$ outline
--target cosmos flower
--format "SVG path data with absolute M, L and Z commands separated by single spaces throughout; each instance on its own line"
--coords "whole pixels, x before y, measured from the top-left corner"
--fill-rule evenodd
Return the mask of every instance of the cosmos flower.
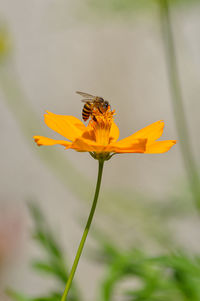
M 163 133 L 164 123 L 163 121 L 158 121 L 150 125 L 123 139 L 119 140 L 119 130 L 114 121 L 115 112 L 110 110 L 110 108 L 103 114 L 97 110 L 93 113 L 93 118 L 91 118 L 87 126 L 80 120 L 73 116 L 61 115 L 57 115 L 47 111 L 44 117 L 45 122 L 47 126 L 64 137 L 65 139 L 61 140 L 57 140 L 41 136 L 34 136 L 35 141 L 39 146 L 44 145 L 61 145 L 68 149 L 73 149 L 79 152 L 88 152 L 96 159 L 104 158 L 102 159 L 107 160 L 114 154 L 129 153 L 163 153 L 168 151 L 176 142 L 176 140 L 171 140 L 157 141 Z
M 158 121 L 123 139 L 119 140 L 119 130 L 114 120 L 115 111 L 112 111 L 108 103 L 106 109 L 93 106 L 91 111 L 89 103 L 83 111 L 83 118 L 88 117 L 84 120 L 90 118 L 87 126 L 83 124 L 83 122 L 73 116 L 57 115 L 47 111 L 44 117 L 46 125 L 66 139 L 61 140 L 57 140 L 41 136 L 34 136 L 35 141 L 39 146 L 44 145 L 61 145 L 68 149 L 73 149 L 79 152 L 89 152 L 93 158 L 97 159 L 99 167 L 96 187 L 93 201 L 89 216 L 73 263 L 61 300 L 62 301 L 66 301 L 78 264 L 93 218 L 99 194 L 101 183 L 104 161 L 109 160 L 114 154 L 131 153 L 163 153 L 169 150 L 176 142 L 175 140 L 156 141 L 158 140 L 162 134 L 164 126 L 164 121 Z M 77 94 L 85 95 L 85 93 L 80 92 Z

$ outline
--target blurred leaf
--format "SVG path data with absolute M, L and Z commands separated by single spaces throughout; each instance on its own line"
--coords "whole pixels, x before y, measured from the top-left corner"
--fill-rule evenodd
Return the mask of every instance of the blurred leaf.
M 0 62 L 1 64 L 4 60 L 5 58 L 6 60 L 11 52 L 12 48 L 11 42 L 10 35 L 5 24 L 0 20 Z
M 103 1 L 95 0 L 88 0 L 88 4 L 90 7 L 95 9 L 96 11 L 110 13 L 130 13 L 139 8 L 148 8 L 152 6 L 153 3 L 154 5 L 154 0 L 139 0 L 141 1 L 135 0 L 108 0 L 110 1 L 102 0 Z
M 53 293 L 47 297 L 43 297 L 35 298 L 31 301 L 60 301 L 62 296 L 61 294 L 55 292 Z M 73 299 L 70 299 L 70 301 L 73 301 Z
M 61 282 L 62 286 L 65 285 L 68 277 L 68 271 L 66 267 L 67 266 L 64 259 L 62 251 L 58 243 L 54 237 L 53 233 L 52 233 L 48 224 L 40 209 L 36 205 L 36 204 L 30 201 L 29 206 L 30 212 L 35 224 L 33 234 L 34 238 L 45 252 L 47 256 L 43 259 L 37 260 L 32 261 L 32 266 L 37 270 L 44 273 L 51 275 L 58 279 Z M 78 291 L 76 287 L 74 282 L 71 289 L 71 296 L 73 296 L 73 300 L 78 300 Z
M 54 261 L 48 262 L 36 260 L 32 262 L 33 269 L 34 268 L 39 271 L 47 274 L 51 274 L 56 277 L 60 280 L 65 284 L 67 279 L 67 274 L 65 270 L 64 266 L 59 263 Z
M 104 19 L 107 17 L 118 17 L 122 18 L 122 17 L 126 18 L 129 16 L 131 16 L 139 11 L 150 10 L 151 10 L 156 7 L 156 4 L 160 4 L 158 3 L 166 0 L 110 0 L 109 1 L 105 0 L 88 0 L 87 2 L 88 8 L 100 16 Z M 169 4 L 173 6 L 174 5 L 191 5 L 195 3 L 199 3 L 200 1 L 198 0 L 169 0 Z
M 183 5 L 181 4 L 186 5 L 191 5 L 196 3 L 200 3 L 200 1 L 198 0 L 168 0 L 170 6 L 171 5 Z M 162 2 L 166 0 L 157 0 L 155 1 L 159 1 Z
M 22 296 L 22 294 L 10 289 L 9 288 L 6 292 L 6 294 L 14 300 L 19 301 L 32 301 L 32 299 L 24 296 L 23 294 Z
M 47 273 L 51 273 L 54 274 L 54 268 L 52 268 L 52 266 L 48 263 L 43 262 L 45 261 L 33 261 L 32 266 L 36 269 L 43 272 Z
M 101 286 L 100 287 L 100 301 L 108 301 L 115 300 L 116 291 L 120 292 L 120 300 L 139 301 L 200 301 L 200 256 L 190 256 L 182 252 L 179 252 L 157 256 L 148 256 L 142 251 L 135 248 L 124 250 L 112 243 L 112 240 L 108 239 L 101 233 L 97 232 L 97 240 L 100 246 L 100 251 L 95 253 L 95 257 L 99 260 L 104 263 L 107 271 Z M 39 235 L 39 244 L 46 252 L 46 257 L 42 260 L 36 260 L 33 264 L 37 271 L 50 274 L 64 283 L 67 273 L 62 270 L 63 264 L 62 252 L 60 248 L 57 244 L 51 231 L 39 209 L 32 204 L 31 211 L 35 221 L 35 233 L 39 232 L 42 236 Z M 46 296 L 42 296 L 35 298 L 26 297 L 23 295 L 10 290 L 9 294 L 13 300 L 20 301 L 60 301 L 62 289 L 57 292 L 48 293 Z M 82 299 L 74 286 L 70 292 L 69 301 L 78 301 Z M 48 249 L 49 243 L 43 243 L 50 239 L 59 251 L 55 253 L 53 248 Z M 127 279 L 132 279 L 131 285 L 129 289 L 123 287 L 123 281 Z M 132 284 L 134 281 L 138 282 L 140 286 Z
M 49 257 L 54 261 L 60 262 L 58 263 L 62 265 L 64 264 L 64 259 L 62 253 L 62 251 L 58 243 L 55 239 L 51 231 L 50 232 L 50 228 L 41 212 L 37 206 L 32 202 L 30 202 L 29 205 L 30 212 L 34 221 L 35 225 L 33 233 L 33 237 L 46 252 L 48 257 Z
M 35 229 L 33 234 L 33 238 L 47 251 L 50 252 L 51 256 L 55 257 L 59 259 L 62 258 L 62 252 L 60 248 L 54 238 L 52 234 L 49 230 L 49 226 L 48 226 L 46 221 L 45 221 L 44 217 L 38 207 L 32 202 L 33 203 L 29 203 L 29 209 L 35 223 Z
M 198 256 L 191 257 L 180 252 L 178 253 L 155 257 L 148 257 L 141 251 L 136 249 L 124 250 L 119 251 L 119 247 L 117 252 L 110 241 L 110 247 L 108 248 L 104 243 L 104 248 L 102 251 L 102 257 L 109 258 L 110 260 L 106 261 L 107 267 L 107 272 L 101 287 L 100 294 L 100 300 L 109 301 L 114 300 L 115 293 L 116 289 L 121 287 L 124 279 L 131 279 L 134 281 L 139 281 L 140 285 L 128 290 L 121 289 L 121 293 L 126 300 L 141 301 L 192 301 L 196 301 L 200 300 L 200 261 Z
M 37 259 L 32 262 L 32 266 L 38 272 L 46 274 L 48 276 L 54 277 L 56 280 L 60 282 L 60 288 L 59 293 L 55 292 L 47 293 L 47 296 L 40 296 L 36 298 L 25 297 L 24 295 L 17 293 L 13 291 L 9 291 L 9 295 L 13 300 L 20 301 L 60 301 L 62 293 L 68 277 L 68 271 L 66 267 L 67 266 L 63 256 L 62 250 L 59 245 L 50 229 L 50 228 L 44 216 L 39 208 L 35 203 L 31 202 L 30 201 L 29 206 L 30 212 L 34 221 L 34 225 L 33 236 L 35 240 L 43 250 L 45 255 L 44 259 Z M 79 293 L 77 288 L 75 282 L 74 282 L 71 288 L 69 296 L 69 301 L 80 301 Z

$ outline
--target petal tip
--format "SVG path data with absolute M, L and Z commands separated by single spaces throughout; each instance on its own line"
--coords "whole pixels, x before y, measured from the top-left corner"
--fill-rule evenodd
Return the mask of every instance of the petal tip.
M 158 121 L 162 126 L 164 129 L 165 124 L 164 120 L 160 120 Z
M 34 136 L 33 138 L 37 145 L 39 146 L 43 145 L 39 143 L 40 138 L 38 136 Z
M 55 114 L 47 110 L 45 110 L 44 117 L 47 117 L 51 115 L 53 115 Z

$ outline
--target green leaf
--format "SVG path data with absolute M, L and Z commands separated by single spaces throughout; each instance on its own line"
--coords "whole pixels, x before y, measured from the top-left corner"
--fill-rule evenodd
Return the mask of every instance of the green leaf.
M 126 19 L 131 17 L 135 14 L 139 12 L 155 9 L 156 5 L 161 4 L 162 4 L 163 0 L 108 0 L 100 0 L 102 1 L 96 0 L 88 0 L 87 3 L 88 9 L 91 10 L 101 17 L 104 21 L 106 17 L 109 21 L 111 16 L 112 17 L 120 17 L 120 19 L 124 17 Z M 175 5 L 191 5 L 199 2 L 199 0 L 168 0 L 169 4 L 173 7 Z
M 11 289 L 7 289 L 6 292 L 7 295 L 12 299 L 18 301 L 32 301 L 32 299 L 27 297 L 22 294 L 15 291 Z
M 42 297 L 35 298 L 31 301 L 60 301 L 62 296 L 60 296 L 62 295 L 56 292 L 54 292 L 50 295 L 45 297 L 46 296 Z
M 41 260 L 36 260 L 32 262 L 33 269 L 34 268 L 39 271 L 44 273 L 56 276 L 61 282 L 65 284 L 68 277 L 68 274 L 65 269 L 64 264 L 62 264 L 58 261 L 54 261 L 48 262 Z
M 33 237 L 46 251 L 50 252 L 52 256 L 59 258 L 63 257 L 62 256 L 62 252 L 50 230 L 49 231 L 50 228 L 47 223 L 40 209 L 33 202 L 29 202 L 29 206 L 30 212 L 35 223 L 35 229 L 33 233 Z

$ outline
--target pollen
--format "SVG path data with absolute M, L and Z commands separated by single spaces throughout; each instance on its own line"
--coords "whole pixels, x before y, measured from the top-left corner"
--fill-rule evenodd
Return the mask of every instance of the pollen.
M 96 143 L 100 144 L 103 146 L 105 146 L 109 144 L 111 140 L 110 134 L 112 123 L 113 125 L 113 116 L 115 115 L 115 111 L 111 111 L 110 106 L 109 107 L 107 111 L 102 113 L 98 110 L 95 110 L 93 113 L 93 119 L 90 120 L 88 127 L 92 129 L 93 131 Z

